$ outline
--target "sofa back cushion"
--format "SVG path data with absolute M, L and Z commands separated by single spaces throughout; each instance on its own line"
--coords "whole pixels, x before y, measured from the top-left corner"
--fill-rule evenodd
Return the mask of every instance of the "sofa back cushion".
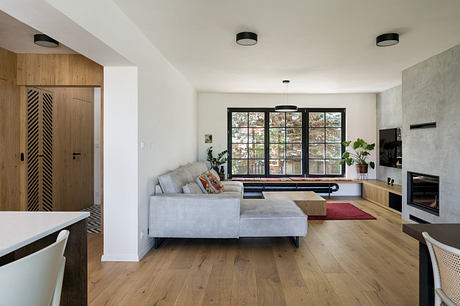
M 198 162 L 190 163 L 188 166 L 188 168 L 189 172 L 193 175 L 194 179 L 196 178 L 208 170 L 206 163 L 204 161 L 200 161 Z
M 202 190 L 201 189 L 196 182 L 192 182 L 183 186 L 183 190 L 184 194 L 203 194 Z
M 197 183 L 203 191 L 204 193 L 217 194 L 223 192 L 224 188 L 223 185 L 217 177 L 210 171 L 206 171 L 197 178 Z
M 176 169 L 175 172 L 180 172 L 183 176 L 185 179 L 187 183 L 194 182 L 196 178 L 196 175 L 193 175 L 193 172 L 190 166 L 190 164 L 187 164 Z
M 188 183 L 187 179 L 187 175 L 182 171 L 175 170 L 167 173 L 163 175 L 159 176 L 159 182 L 164 193 L 167 194 L 174 194 L 183 193 L 182 187 Z

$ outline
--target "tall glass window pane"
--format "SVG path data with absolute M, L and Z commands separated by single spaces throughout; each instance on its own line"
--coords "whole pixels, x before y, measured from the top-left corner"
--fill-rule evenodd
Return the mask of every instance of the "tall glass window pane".
M 232 175 L 265 175 L 265 169 L 265 112 L 233 112 L 231 115 L 231 127 L 231 138 L 232 142 L 231 147 L 231 157 Z
M 271 175 L 302 175 L 302 142 L 303 138 L 302 133 L 302 112 L 285 113 L 279 112 L 270 112 L 269 131 L 269 170 Z
M 342 153 L 342 147 L 341 142 L 343 141 L 342 136 L 342 112 L 309 112 L 308 133 L 308 138 L 309 144 L 308 148 L 309 166 L 309 175 L 338 175 L 342 174 L 342 169 L 339 163 Z

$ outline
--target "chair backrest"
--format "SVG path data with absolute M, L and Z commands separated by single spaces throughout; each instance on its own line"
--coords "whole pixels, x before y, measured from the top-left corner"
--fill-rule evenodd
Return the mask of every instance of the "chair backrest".
M 63 255 L 69 234 L 69 231 L 63 229 L 59 234 L 55 243 L 32 254 L 8 264 L 0 267 L 0 306 L 6 305 L 10 306 L 19 305 L 26 305 L 49 306 L 54 294 L 59 271 L 62 267 Z
M 433 267 L 435 288 L 441 293 L 440 296 L 444 303 L 449 304 L 452 302 L 456 305 L 460 305 L 460 250 L 442 243 L 431 237 L 427 232 L 423 232 L 422 234 L 426 241 L 432 262 Z M 444 300 L 446 295 L 450 300 Z

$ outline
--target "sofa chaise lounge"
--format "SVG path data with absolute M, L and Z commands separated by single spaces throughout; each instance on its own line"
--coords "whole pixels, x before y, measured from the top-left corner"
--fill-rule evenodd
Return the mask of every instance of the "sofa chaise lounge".
M 251 237 L 293 237 L 297 248 L 299 244 L 299 237 L 307 235 L 307 217 L 293 201 L 285 200 L 243 199 L 243 185 L 239 182 L 223 181 L 224 191 L 218 194 L 186 194 L 182 193 L 182 187 L 190 182 L 194 182 L 199 175 L 208 170 L 205 162 L 196 162 L 178 168 L 159 177 L 159 184 L 155 188 L 155 195 L 150 197 L 149 227 L 149 236 L 155 239 L 155 247 L 159 246 L 159 241 L 164 238 L 228 238 Z

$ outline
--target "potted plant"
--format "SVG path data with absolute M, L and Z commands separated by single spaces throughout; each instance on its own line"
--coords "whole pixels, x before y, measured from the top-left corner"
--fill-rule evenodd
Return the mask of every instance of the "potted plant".
M 223 169 L 223 167 L 221 167 L 221 171 L 219 173 L 219 166 L 224 164 L 227 162 L 227 158 L 225 155 L 227 154 L 227 150 L 225 150 L 217 154 L 217 158 L 213 156 L 213 150 L 212 146 L 207 149 L 207 160 L 210 164 L 211 168 L 215 170 L 219 175 L 221 179 L 224 179 L 225 175 Z
M 356 163 L 357 172 L 360 174 L 364 174 L 368 172 L 368 165 L 373 169 L 375 168 L 375 163 L 371 161 L 372 162 L 367 163 L 367 159 L 370 155 L 370 152 L 374 150 L 375 146 L 375 143 L 369 144 L 362 139 L 358 138 L 357 140 L 352 143 L 352 141 L 345 141 L 341 144 L 346 148 L 352 144 L 352 149 L 353 147 L 354 152 L 347 151 L 343 153 L 341 160 L 339 164 L 342 165 L 346 163 L 349 167 L 355 163 Z

